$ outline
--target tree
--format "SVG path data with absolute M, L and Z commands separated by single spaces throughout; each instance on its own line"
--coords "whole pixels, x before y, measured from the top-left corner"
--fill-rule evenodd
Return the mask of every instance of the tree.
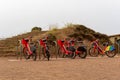
M 32 28 L 31 32 L 34 31 L 42 31 L 42 29 L 43 28 L 39 27 L 36 26 Z

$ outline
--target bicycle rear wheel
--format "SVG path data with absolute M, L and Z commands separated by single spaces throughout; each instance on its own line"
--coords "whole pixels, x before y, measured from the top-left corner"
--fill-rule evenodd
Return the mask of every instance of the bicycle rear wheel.
M 77 49 L 78 53 L 77 53 L 79 57 L 83 59 L 86 58 L 87 54 L 87 50 L 86 46 L 79 46 Z
M 85 59 L 87 55 L 87 51 L 82 51 L 78 54 L 80 58 Z
M 98 50 L 93 48 L 94 47 L 91 47 L 88 52 L 89 52 L 89 55 L 93 57 L 97 57 L 99 54 Z
M 43 46 L 42 51 L 43 59 L 47 58 L 48 62 L 50 59 L 50 54 L 48 45 L 45 49 Z
M 107 56 L 111 58 L 115 56 L 116 54 L 115 50 L 111 51 L 109 51 L 105 52 Z

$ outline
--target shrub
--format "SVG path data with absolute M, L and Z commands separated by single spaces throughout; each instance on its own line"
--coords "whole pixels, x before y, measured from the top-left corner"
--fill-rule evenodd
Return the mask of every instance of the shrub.
M 49 33 L 48 36 L 48 40 L 53 41 L 57 40 L 56 39 L 56 36 L 51 33 Z
M 86 34 L 85 36 L 84 34 L 84 38 L 90 41 L 92 41 L 96 38 L 94 36 L 90 34 Z
M 43 29 L 40 27 L 33 27 L 31 31 L 31 32 L 34 31 L 41 31 Z

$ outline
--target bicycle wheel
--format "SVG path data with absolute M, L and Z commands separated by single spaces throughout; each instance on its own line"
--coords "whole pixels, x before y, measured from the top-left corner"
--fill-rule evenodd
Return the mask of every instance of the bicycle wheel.
M 23 55 L 25 59 L 29 59 L 27 58 L 29 57 L 27 48 L 24 47 L 23 50 Z
M 87 51 L 82 51 L 78 54 L 80 58 L 85 59 L 87 55 Z
M 105 52 L 107 56 L 111 58 L 115 56 L 116 54 L 115 50 L 111 51 L 109 51 Z
M 87 54 L 87 50 L 85 46 L 80 46 L 77 48 L 78 54 L 78 56 L 83 59 L 86 58 Z
M 50 54 L 48 50 L 46 52 L 46 56 L 49 62 L 50 58 Z
M 46 53 L 44 49 L 44 47 L 41 48 L 41 54 L 42 52 L 41 57 L 42 59 L 45 59 L 46 57 Z M 42 57 L 43 57 L 44 58 L 42 58 Z
M 97 57 L 99 54 L 98 50 L 93 48 L 92 46 L 89 50 L 89 55 L 93 57 Z
M 62 52 L 60 48 L 58 48 L 58 55 L 60 58 L 64 58 L 65 55 L 63 51 Z
M 74 59 L 76 55 L 75 51 L 77 50 L 72 46 L 68 47 L 67 49 L 69 53 L 69 57 L 73 59 Z
M 73 51 L 70 55 L 70 58 L 75 59 L 76 55 L 75 51 L 74 53 Z
M 37 57 L 36 49 L 36 45 L 31 44 L 30 47 L 30 48 L 32 52 L 32 53 L 28 58 L 32 57 L 32 58 L 35 62 Z
M 37 58 L 37 54 L 35 49 L 32 54 L 32 58 L 35 62 Z
M 52 45 L 49 45 L 49 51 L 51 54 L 51 58 L 54 58 L 54 56 L 57 60 L 57 57 L 56 46 Z

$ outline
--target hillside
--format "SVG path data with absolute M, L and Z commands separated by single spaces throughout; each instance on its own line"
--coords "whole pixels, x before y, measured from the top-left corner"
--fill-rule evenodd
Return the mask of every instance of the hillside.
M 0 55 L 15 55 L 16 47 L 18 44 L 18 40 L 22 39 L 23 38 L 27 38 L 25 37 L 31 36 L 33 37 L 33 41 L 35 41 L 46 36 L 50 36 L 48 37 L 55 40 L 56 39 L 62 39 L 70 37 L 73 37 L 80 40 L 84 40 L 91 41 L 97 38 L 100 39 L 101 42 L 108 41 L 109 41 L 109 39 L 107 35 L 96 32 L 93 30 L 84 26 L 85 25 L 74 24 L 70 24 L 64 27 L 65 28 L 59 29 L 55 28 L 49 31 L 35 31 L 26 33 L 16 36 L 14 36 L 10 38 L 8 38 L 4 40 L 0 40 Z

